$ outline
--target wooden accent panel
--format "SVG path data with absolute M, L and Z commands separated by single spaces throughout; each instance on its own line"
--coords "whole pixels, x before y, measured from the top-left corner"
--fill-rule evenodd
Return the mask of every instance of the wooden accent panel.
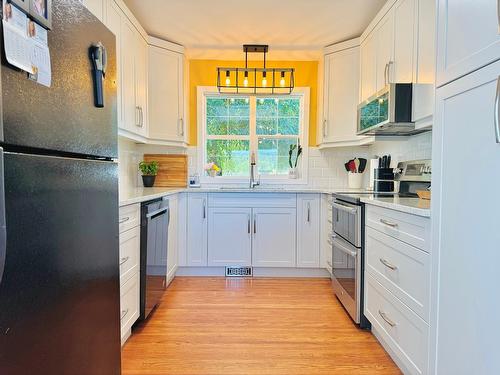
M 175 277 L 164 295 L 161 304 L 152 314 L 150 319 L 136 328 L 122 351 L 122 375 L 218 375 L 223 374 L 254 375 L 323 375 L 342 374 L 389 375 L 402 373 L 370 332 L 358 329 L 333 294 L 330 279 L 255 278 Z
M 144 161 L 158 161 L 160 165 L 159 171 L 154 184 L 155 187 L 187 187 L 187 174 L 188 172 L 187 155 L 181 154 L 144 154 Z

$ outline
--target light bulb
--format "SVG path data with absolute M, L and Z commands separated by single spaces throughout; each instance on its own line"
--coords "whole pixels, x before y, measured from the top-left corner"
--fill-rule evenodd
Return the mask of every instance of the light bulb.
M 281 77 L 280 84 L 283 88 L 285 85 L 285 72 L 281 72 Z
M 228 71 L 226 71 L 226 78 L 225 82 L 226 86 L 229 86 L 231 82 L 230 79 L 230 72 Z
M 248 71 L 245 71 L 244 79 L 243 83 L 245 87 L 247 87 L 249 82 L 248 81 Z
M 267 86 L 267 81 L 266 77 L 263 77 L 262 82 L 262 86 L 265 87 Z

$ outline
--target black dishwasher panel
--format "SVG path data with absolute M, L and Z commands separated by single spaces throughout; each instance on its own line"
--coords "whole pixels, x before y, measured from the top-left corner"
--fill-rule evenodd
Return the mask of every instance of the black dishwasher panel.
M 139 320 L 143 320 L 147 319 L 151 312 L 160 302 L 166 287 L 167 263 L 169 214 L 169 203 L 167 199 L 159 199 L 146 202 L 141 205 L 141 248 L 140 271 L 140 316 Z

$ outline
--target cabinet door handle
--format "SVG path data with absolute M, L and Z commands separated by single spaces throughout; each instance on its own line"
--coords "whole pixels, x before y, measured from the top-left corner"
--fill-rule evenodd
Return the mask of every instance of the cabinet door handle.
M 309 224 L 310 220 L 310 202 L 308 202 L 307 207 L 307 221 Z
M 138 106 L 135 107 L 136 111 L 135 110 L 136 125 L 137 127 L 141 127 L 140 120 L 140 107 Z
M 256 234 L 257 232 L 257 228 L 256 224 L 257 214 L 254 214 L 254 218 L 253 222 L 254 220 L 253 227 L 253 233 Z
M 386 260 L 382 258 L 379 259 L 382 264 L 388 268 L 392 270 L 397 270 L 398 267 L 390 263 Z
M 121 312 L 121 316 L 120 319 L 121 320 L 128 314 L 129 310 L 128 307 L 126 310 L 122 310 Z
M 498 30 L 499 35 L 500 33 L 500 0 L 497 0 L 497 18 Z
M 144 121 L 143 110 L 142 106 L 138 107 L 140 108 L 140 121 L 141 127 L 142 129 L 144 125 Z
M 127 257 L 121 258 L 121 260 L 119 264 L 120 266 L 127 262 L 130 258 L 128 255 Z
M 324 137 L 328 136 L 327 127 L 327 119 L 324 119 L 323 124 L 323 135 Z
M 497 86 L 495 102 L 495 112 L 494 116 L 495 122 L 495 131 L 496 143 L 500 143 L 500 120 L 499 122 L 500 115 L 499 110 L 500 112 L 500 75 L 497 79 Z
M 388 318 L 386 313 L 380 310 L 379 309 L 379 314 L 382 318 L 387 323 L 392 327 L 395 327 L 397 324 L 395 322 Z
M 119 220 L 119 224 L 122 224 L 130 220 L 130 217 L 126 217 L 124 218 Z
M 384 219 L 380 219 L 380 222 L 383 224 L 394 228 L 398 226 L 398 224 L 396 223 L 390 222 Z
M 206 199 L 203 199 L 203 203 L 202 218 L 205 219 L 206 219 Z
M 178 120 L 178 128 L 179 136 L 184 136 L 184 123 L 182 118 L 181 118 L 179 119 Z

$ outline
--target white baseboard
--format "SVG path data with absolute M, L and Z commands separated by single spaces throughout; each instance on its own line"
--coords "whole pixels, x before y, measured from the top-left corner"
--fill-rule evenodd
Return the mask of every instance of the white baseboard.
M 253 270 L 253 277 L 293 277 L 316 278 L 330 278 L 330 274 L 326 269 L 320 268 L 266 268 L 262 267 L 258 268 L 256 266 Z M 175 275 L 178 276 L 225 276 L 225 267 L 179 267 Z

